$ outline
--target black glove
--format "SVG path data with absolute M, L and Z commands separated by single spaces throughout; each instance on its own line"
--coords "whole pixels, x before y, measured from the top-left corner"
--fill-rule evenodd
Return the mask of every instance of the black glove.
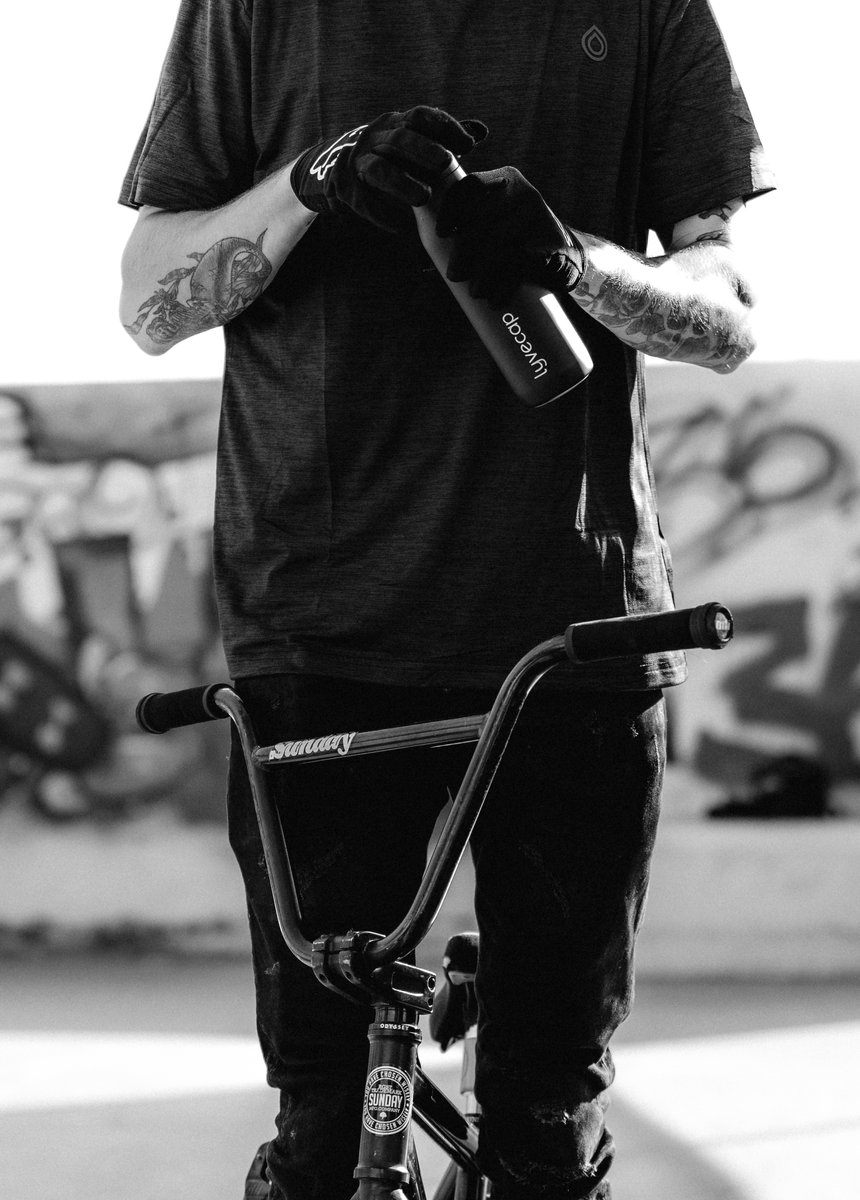
M 452 185 L 443 198 L 437 217 L 436 231 L 439 236 L 453 239 L 447 277 L 454 282 L 470 281 L 470 295 L 488 299 L 492 305 L 502 305 L 507 297 L 523 281 L 535 282 L 553 291 L 571 291 L 584 270 L 584 253 L 580 243 L 547 206 L 539 191 L 531 185 L 517 169 L 507 166 L 493 171 L 470 174 Z
M 433 185 L 450 164 L 452 154 L 460 158 L 486 137 L 487 129 L 479 120 L 458 121 L 441 109 L 420 105 L 406 112 L 391 112 L 304 151 L 291 171 L 291 184 L 299 200 L 313 212 L 341 214 L 350 211 L 375 224 L 395 232 L 414 227 L 414 216 L 408 209 L 428 203 Z

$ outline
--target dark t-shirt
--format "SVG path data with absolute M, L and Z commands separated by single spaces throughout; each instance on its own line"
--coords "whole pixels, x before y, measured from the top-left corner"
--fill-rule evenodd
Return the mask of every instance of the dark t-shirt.
M 524 649 L 571 622 L 672 607 L 670 568 L 653 495 L 639 357 L 585 314 L 580 327 L 596 364 L 590 379 L 562 400 L 534 411 L 513 396 L 415 237 L 389 235 L 351 216 L 318 218 L 260 298 L 226 328 L 226 364 L 218 461 L 215 550 L 218 601 L 228 663 L 235 676 L 299 671 L 405 684 L 494 685 Z M 513 3 L 311 0 L 184 0 L 153 107 L 122 190 L 121 202 L 176 210 L 218 207 L 290 161 L 305 147 L 389 111 L 426 103 L 487 122 L 491 136 L 465 163 L 474 170 L 517 165 L 565 223 L 643 252 L 648 232 L 738 196 L 750 197 L 772 186 L 750 115 L 707 0 L 619 0 Z M 583 683 L 641 689 L 680 681 L 684 656 L 665 655 L 591 667 Z

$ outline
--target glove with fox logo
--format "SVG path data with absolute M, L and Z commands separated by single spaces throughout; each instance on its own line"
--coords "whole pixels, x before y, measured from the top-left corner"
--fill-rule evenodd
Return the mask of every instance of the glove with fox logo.
M 469 282 L 469 293 L 499 306 L 522 281 L 535 282 L 555 292 L 572 291 L 583 272 L 585 263 L 583 247 L 575 236 L 552 212 L 537 189 L 515 168 L 508 166 L 495 170 L 470 174 L 453 184 L 445 194 L 437 215 L 436 233 L 452 241 L 447 277 L 454 282 Z
M 451 154 L 460 159 L 487 136 L 487 127 L 477 120 L 458 121 L 443 110 L 420 105 L 405 112 L 391 112 L 304 151 L 292 167 L 291 184 L 300 202 L 313 212 L 341 214 L 348 211 L 394 233 L 415 227 L 411 208 L 428 203 L 434 182 L 449 167 Z

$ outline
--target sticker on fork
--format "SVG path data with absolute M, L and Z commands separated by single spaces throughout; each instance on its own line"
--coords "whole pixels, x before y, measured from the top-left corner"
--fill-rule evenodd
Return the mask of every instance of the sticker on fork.
M 364 1101 L 363 1124 L 373 1134 L 388 1135 L 399 1133 L 406 1127 L 410 1116 L 412 1099 L 410 1078 L 397 1067 L 384 1066 L 373 1069 L 368 1076 Z

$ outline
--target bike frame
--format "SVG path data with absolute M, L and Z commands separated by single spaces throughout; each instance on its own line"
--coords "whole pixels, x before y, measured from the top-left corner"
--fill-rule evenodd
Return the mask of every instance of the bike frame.
M 515 723 L 531 689 L 552 668 L 568 660 L 574 664 L 695 647 L 721 649 L 733 638 L 731 612 L 716 602 L 691 608 L 581 622 L 528 651 L 507 675 L 488 714 L 360 732 L 352 731 L 265 746 L 258 746 L 250 718 L 239 696 L 227 685 L 213 684 L 165 694 L 153 693 L 140 699 L 135 713 L 140 727 L 151 734 L 227 715 L 235 727 L 246 764 L 279 927 L 289 951 L 315 972 L 320 982 L 350 1000 L 374 1007 L 363 1117 L 355 1200 L 406 1200 L 405 1185 L 414 1200 L 425 1200 L 411 1138 L 412 1117 L 449 1155 L 452 1164 L 437 1195 L 458 1200 L 486 1200 L 492 1189 L 477 1165 L 477 1130 L 422 1072 L 417 1061 L 420 1015 L 431 1013 L 436 976 L 403 960 L 424 939 L 438 914 L 477 821 Z M 441 746 L 476 742 L 452 808 L 432 853 L 411 907 L 391 933 L 352 930 L 308 939 L 302 927 L 302 913 L 280 816 L 269 786 L 269 771 L 285 767 L 404 748 Z
M 353 1200 L 397 1200 L 415 1173 L 409 1158 L 411 1118 L 443 1149 L 471 1183 L 463 1197 L 481 1200 L 490 1193 L 476 1163 L 477 1130 L 423 1072 L 417 1062 L 418 1016 L 431 1010 L 436 976 L 400 960 L 424 940 L 438 914 L 478 818 L 507 743 L 529 691 L 551 669 L 569 658 L 563 635 L 537 645 L 518 662 L 502 684 L 489 714 L 344 734 L 270 746 L 259 746 L 248 714 L 239 696 L 227 686 L 214 691 L 213 703 L 230 717 L 238 735 L 247 768 L 280 930 L 291 953 L 314 970 L 321 983 L 356 1001 L 372 1004 L 376 1013 L 368 1031 L 371 1045 L 359 1161 L 355 1172 L 359 1187 Z M 351 931 L 310 941 L 303 932 L 301 908 L 278 810 L 269 787 L 268 773 L 286 766 L 308 766 L 315 762 L 405 748 L 441 746 L 472 742 L 476 744 L 453 805 L 433 851 L 413 903 L 398 926 L 388 935 Z M 373 1117 L 375 1100 L 391 1104 L 392 1119 Z

